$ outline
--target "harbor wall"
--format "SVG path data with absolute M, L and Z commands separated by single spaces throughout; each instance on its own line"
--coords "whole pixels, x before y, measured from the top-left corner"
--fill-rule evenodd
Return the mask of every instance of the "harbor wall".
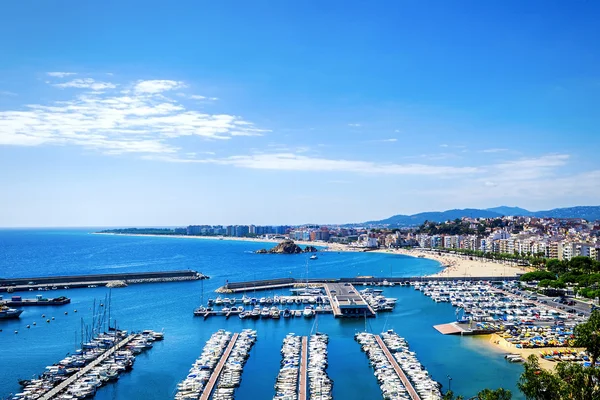
M 132 273 L 91 274 L 85 275 L 63 276 L 38 277 L 20 278 L 0 279 L 0 292 L 6 292 L 21 291 L 45 287 L 53 285 L 66 286 L 74 288 L 79 287 L 84 287 L 91 284 L 100 285 L 104 285 L 109 282 L 116 281 L 122 281 L 128 284 L 139 283 L 167 282 L 178 281 L 185 281 L 203 279 L 208 279 L 208 277 L 193 270 L 178 270 L 176 271 L 142 272 Z
M 306 283 L 310 284 L 319 283 L 332 283 L 373 284 L 382 283 L 386 281 L 390 283 L 441 281 L 510 281 L 518 280 L 518 277 L 463 277 L 459 278 L 453 277 L 428 277 L 421 276 L 417 277 L 365 277 L 343 278 L 320 278 L 304 279 L 286 278 L 248 281 L 244 282 L 229 282 L 223 287 L 225 289 L 257 288 L 289 284 L 289 285 Z

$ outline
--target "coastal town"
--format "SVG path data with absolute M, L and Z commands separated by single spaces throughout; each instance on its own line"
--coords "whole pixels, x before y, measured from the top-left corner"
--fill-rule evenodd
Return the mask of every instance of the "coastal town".
M 198 236 L 276 240 L 290 239 L 296 241 L 322 243 L 328 245 L 346 245 L 350 248 L 364 250 L 414 248 L 444 250 L 450 250 L 494 258 L 493 255 L 523 260 L 544 259 L 569 260 L 577 256 L 589 257 L 595 260 L 600 260 L 600 221 L 587 221 L 583 219 L 569 219 L 508 216 L 500 218 L 471 218 L 467 217 L 439 223 L 427 221 L 419 226 L 397 228 L 383 225 L 357 226 L 323 225 L 279 226 L 233 225 L 226 226 L 198 225 L 168 229 L 156 229 L 138 228 L 107 230 L 101 233 L 144 234 Z

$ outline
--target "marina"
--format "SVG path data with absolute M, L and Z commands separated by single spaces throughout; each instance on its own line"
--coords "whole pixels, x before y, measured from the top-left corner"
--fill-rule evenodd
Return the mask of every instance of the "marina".
M 520 347 L 559 347 L 572 345 L 571 338 L 574 325 L 585 320 L 585 316 L 571 313 L 559 308 L 557 302 L 539 303 L 536 296 L 531 295 L 525 296 L 510 283 L 503 283 L 501 287 L 495 287 L 487 282 L 471 282 L 459 280 L 452 282 L 431 281 L 413 284 L 414 288 L 437 303 L 450 303 L 455 309 L 456 321 L 448 324 L 435 325 L 434 328 L 443 334 L 472 335 L 498 333 L 508 341 Z
M 274 400 L 306 400 L 307 391 L 306 386 L 306 360 L 307 338 L 295 335 L 294 333 L 290 333 L 284 338 L 281 350 L 281 357 L 280 370 L 276 379 Z
M 225 361 L 222 356 L 233 347 L 238 334 L 234 334 L 233 338 L 231 333 L 224 330 L 219 330 L 213 334 L 206 343 L 200 356 L 194 363 L 187 376 L 184 380 L 177 385 L 177 392 L 174 397 L 176 400 L 193 399 L 200 399 L 207 391 L 207 395 L 203 398 L 208 398 L 216 382 L 218 375 L 213 374 L 217 368 L 222 368 Z
M 396 299 L 389 299 L 384 297 L 381 290 L 366 289 L 359 291 L 351 284 L 326 283 L 322 288 L 316 287 L 290 289 L 295 295 L 275 295 L 271 297 L 250 297 L 245 294 L 240 298 L 219 296 L 215 299 L 209 298 L 207 304 L 196 308 L 193 315 L 205 318 L 212 316 L 224 316 L 228 318 L 233 315 L 237 315 L 241 319 L 249 319 L 270 318 L 275 319 L 302 316 L 309 318 L 319 313 L 331 313 L 337 318 L 353 318 L 376 317 L 376 311 L 390 311 L 394 308 Z
M 123 269 L 162 270 L 164 265 L 172 265 L 181 270 L 210 253 L 226 263 L 227 269 L 202 267 L 213 279 L 205 281 L 166 282 L 157 287 L 152 285 L 134 285 L 113 291 L 111 319 L 132 330 L 151 329 L 165 332 L 176 340 L 155 343 L 151 352 L 136 357 L 135 373 L 122 375 L 118 382 L 105 386 L 94 395 L 97 400 L 123 399 L 142 397 L 156 400 L 174 397 L 178 382 L 187 377 L 189 369 L 211 335 L 219 329 L 239 333 L 245 328 L 256 329 L 260 338 L 255 344 L 243 372 L 241 385 L 235 390 L 235 399 L 273 398 L 275 380 L 280 368 L 280 350 L 282 341 L 289 331 L 309 338 L 308 355 L 310 364 L 310 335 L 314 330 L 317 307 L 329 304 L 304 303 L 301 295 L 288 289 L 306 289 L 305 278 L 295 287 L 251 293 L 221 294 L 222 300 L 233 297 L 237 299 L 235 307 L 244 306 L 239 301 L 243 295 L 255 299 L 295 296 L 300 298 L 301 304 L 264 304 L 259 308 L 278 306 L 281 318 L 239 318 L 238 314 L 225 318 L 217 316 L 191 318 L 192 311 L 209 298 L 218 299 L 215 289 L 233 276 L 241 280 L 252 279 L 254 275 L 264 277 L 277 276 L 288 269 L 300 277 L 305 271 L 305 256 L 274 256 L 260 257 L 248 252 L 253 244 L 218 241 L 182 241 L 164 238 L 106 237 L 99 235 L 73 234 L 73 238 L 80 238 L 92 244 L 89 265 L 98 265 L 98 271 L 110 273 L 112 267 L 127 267 L 119 261 L 123 243 L 137 243 L 128 247 L 137 252 L 130 256 L 141 266 Z M 472 396 L 479 387 L 494 387 L 501 373 L 505 382 L 516 382 L 520 366 L 506 362 L 501 353 L 498 357 L 501 361 L 492 374 L 484 364 L 493 365 L 494 356 L 471 350 L 471 344 L 454 342 L 432 330 L 431 325 L 452 320 L 454 312 L 449 303 L 436 303 L 422 293 L 398 284 L 392 286 L 383 284 L 370 286 L 352 285 L 360 291 L 366 289 L 381 290 L 384 297 L 398 299 L 393 311 L 366 320 L 371 329 L 380 332 L 392 327 L 409 341 L 434 378 L 441 380 L 449 373 L 456 377 L 451 386 L 455 392 Z M 105 295 L 109 290 L 99 286 L 78 290 L 76 296 L 60 287 L 57 291 L 38 293 L 48 297 L 66 296 L 72 299 L 69 305 L 63 306 L 69 315 L 57 315 L 44 308 L 26 307 L 20 319 L 2 321 L 2 341 L 6 344 L 3 354 L 4 366 L 0 379 L 4 397 L 21 391 L 17 383 L 19 379 L 32 377 L 77 348 L 80 315 L 86 317 L 94 299 L 106 305 Z M 356 346 L 352 336 L 365 325 L 361 318 L 331 318 L 332 312 L 319 315 L 319 332 L 324 332 L 329 336 L 327 374 L 335 383 L 332 388 L 332 397 L 348 399 L 381 398 L 380 389 L 369 368 L 367 359 Z M 382 254 L 346 254 L 326 253 L 309 266 L 314 277 L 361 275 L 373 275 L 390 262 L 394 263 L 394 271 L 434 273 L 439 267 L 431 261 L 430 269 L 412 266 L 427 261 Z M 28 276 L 42 276 L 47 273 L 68 276 L 77 271 L 90 273 L 83 260 L 46 270 L 32 268 Z M 473 370 L 483 379 L 476 384 L 457 378 L 458 370 Z M 169 250 L 185 256 L 175 262 L 166 256 L 161 264 L 151 264 Z M 315 313 L 311 318 L 303 316 L 305 306 L 313 306 Z M 311 395 L 310 366 L 307 370 L 307 398 Z M 354 385 L 361 386 L 361 395 L 354 389 Z M 98 248 L 103 250 L 102 259 L 97 255 Z M 289 316 L 284 316 L 285 307 L 290 309 Z M 98 242 L 108 242 L 109 246 L 99 246 Z M 253 311 L 255 307 L 245 306 L 246 311 Z M 57 319 L 45 324 L 52 315 Z M 160 301 L 160 307 L 148 306 Z M 213 306 L 215 311 L 225 306 Z M 47 235 L 57 239 L 59 235 Z M 48 316 L 40 320 L 42 313 Z
M 414 352 L 410 351 L 407 341 L 392 330 L 389 330 L 381 334 L 381 339 L 386 349 L 391 353 L 401 369 L 401 378 L 407 387 L 411 386 L 417 393 L 420 398 L 424 400 L 438 400 L 442 398 L 440 388 L 440 384 L 432 379 L 427 370 L 422 366 Z M 377 340 L 381 345 L 381 340 Z M 406 382 L 409 381 L 410 385 Z
M 152 347 L 151 342 L 164 339 L 162 334 L 149 331 L 139 334 L 129 334 L 114 330 L 112 334 L 101 334 L 88 343 L 74 355 L 65 358 L 55 365 L 47 367 L 45 372 L 39 378 L 21 382 L 23 390 L 13 396 L 10 400 L 28 400 L 39 399 L 43 400 L 58 399 L 80 399 L 93 397 L 98 389 L 107 382 L 117 380 L 121 372 L 131 369 L 135 359 L 135 355 Z
M 384 345 L 379 336 L 366 332 L 360 332 L 355 335 L 355 340 L 360 344 L 361 348 L 366 354 L 374 371 L 374 373 L 380 386 L 381 391 L 384 400 L 414 399 L 419 399 L 414 388 L 410 388 L 410 384 L 406 378 L 403 382 L 401 378 L 403 373 L 389 352 Z
M 332 396 L 333 382 L 328 375 L 326 371 L 328 364 L 328 353 L 327 348 L 329 337 L 325 334 L 317 333 L 310 336 L 308 347 L 308 369 L 309 387 L 310 393 L 309 400 L 331 400 Z
M 244 329 L 239 335 L 232 350 L 228 355 L 223 369 L 220 373 L 218 380 L 217 387 L 212 397 L 213 400 L 232 400 L 234 397 L 234 391 L 240 385 L 242 372 L 245 364 L 250 355 L 250 351 L 255 344 L 257 336 L 256 331 L 249 329 Z M 218 366 L 214 373 L 217 374 Z

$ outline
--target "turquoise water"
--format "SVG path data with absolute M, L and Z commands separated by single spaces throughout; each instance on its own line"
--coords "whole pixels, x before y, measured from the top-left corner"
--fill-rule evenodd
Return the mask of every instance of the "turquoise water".
M 173 397 L 177 383 L 184 378 L 209 336 L 219 328 L 238 331 L 244 327 L 254 327 L 258 332 L 258 340 L 245 367 L 241 386 L 235 397 L 242 400 L 271 398 L 279 366 L 281 341 L 287 333 L 310 334 L 316 321 L 299 318 L 274 320 L 240 320 L 236 318 L 213 317 L 206 320 L 193 317 L 192 310 L 200 304 L 202 292 L 205 300 L 227 280 L 233 281 L 287 276 L 304 277 L 306 273 L 306 255 L 255 255 L 251 251 L 270 245 L 257 243 L 211 240 L 91 235 L 89 230 L 0 230 L 0 277 L 21 277 L 72 274 L 185 269 L 192 268 L 210 276 L 211 280 L 177 283 L 133 285 L 112 291 L 112 315 L 123 330 L 152 329 L 165 331 L 165 340 L 137 358 L 134 370 L 97 392 L 96 399 L 167 399 Z M 454 311 L 448 303 L 435 303 L 412 288 L 395 287 L 385 289 L 384 295 L 399 298 L 395 311 L 367 321 L 369 330 L 376 332 L 392 328 L 407 339 L 433 377 L 447 386 L 447 375 L 452 376 L 452 390 L 470 397 L 483 387 L 506 387 L 519 398 L 515 385 L 522 367 L 506 363 L 501 354 L 482 345 L 474 338 L 441 335 L 431 326 L 453 320 Z M 108 290 L 103 288 L 46 291 L 53 296 L 66 295 L 72 298 L 71 305 L 54 308 L 28 307 L 18 321 L 0 321 L 2 350 L 0 360 L 0 397 L 19 390 L 17 380 L 41 373 L 46 366 L 58 361 L 78 347 L 81 318 L 90 323 L 94 299 L 103 302 Z M 331 316 L 325 315 L 318 318 L 319 331 L 330 334 L 328 373 L 334 381 L 334 397 L 338 399 L 380 399 L 380 391 L 366 358 L 353 338 L 355 331 L 366 329 L 364 320 L 336 320 Z M 434 261 L 380 253 L 321 253 L 318 260 L 309 262 L 309 277 L 330 277 L 366 275 L 407 276 L 435 273 L 441 267 Z M 50 323 L 43 322 L 41 314 L 56 318 Z M 266 292 L 266 296 L 286 292 L 282 290 Z M 35 320 L 38 326 L 26 329 Z

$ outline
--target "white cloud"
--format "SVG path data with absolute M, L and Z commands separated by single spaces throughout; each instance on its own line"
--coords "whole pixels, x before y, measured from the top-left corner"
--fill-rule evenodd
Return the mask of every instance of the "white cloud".
M 491 148 L 489 149 L 485 149 L 481 151 L 484 153 L 496 153 L 508 151 L 508 149 L 504 148 Z
M 115 83 L 99 82 L 87 77 L 52 86 L 62 88 L 73 87 L 85 90 L 71 99 L 43 104 L 28 104 L 16 109 L 0 111 L 0 145 L 30 146 L 49 145 L 75 145 L 98 150 L 108 154 L 133 153 L 171 154 L 174 158 L 181 150 L 170 140 L 181 136 L 198 137 L 205 139 L 224 140 L 239 136 L 259 136 L 269 131 L 256 128 L 253 124 L 236 115 L 205 113 L 186 106 L 160 92 L 175 85 L 163 83 L 172 81 L 139 81 L 135 83 L 137 89 L 141 84 L 141 91 L 100 91 L 117 87 Z M 178 81 L 175 86 L 184 86 Z
M 139 80 L 134 87 L 134 91 L 138 93 L 143 93 L 154 94 L 176 89 L 185 88 L 185 84 L 181 81 L 165 80 Z
M 9 97 L 17 96 L 17 94 L 13 92 L 10 91 L 0 90 L 0 96 L 11 96 Z
M 471 175 L 481 173 L 482 169 L 475 167 L 459 167 L 418 164 L 407 164 L 379 163 L 367 161 L 339 160 L 304 156 L 293 153 L 273 153 L 269 154 L 238 155 L 221 158 L 191 159 L 185 159 L 167 155 L 151 155 L 143 156 L 142 159 L 179 163 L 192 163 L 226 165 L 240 168 L 261 170 L 320 172 L 342 172 L 368 174 L 405 175 L 443 177 L 450 176 Z
M 203 100 L 207 99 L 207 97 L 199 95 L 190 95 L 189 98 L 195 100 Z
M 235 156 L 221 159 L 203 160 L 206 162 L 252 169 L 263 169 L 285 171 L 313 171 L 346 172 L 373 174 L 408 175 L 431 175 L 440 176 L 474 174 L 480 172 L 480 168 L 472 167 L 463 167 L 441 166 L 418 164 L 407 164 L 379 163 L 367 161 L 337 160 L 304 156 L 292 153 L 278 153 L 274 154 L 262 154 Z
M 63 89 L 64 88 L 71 88 L 90 89 L 94 91 L 102 91 L 108 89 L 112 89 L 117 88 L 115 84 L 107 82 L 98 82 L 91 78 L 85 78 L 81 79 L 75 79 L 71 81 L 63 83 L 57 84 L 53 84 L 53 86 Z
M 63 78 L 69 76 L 76 75 L 76 73 L 70 72 L 47 72 L 47 75 L 52 77 Z
M 348 126 L 353 127 L 361 127 L 362 125 L 358 123 L 349 123 Z

